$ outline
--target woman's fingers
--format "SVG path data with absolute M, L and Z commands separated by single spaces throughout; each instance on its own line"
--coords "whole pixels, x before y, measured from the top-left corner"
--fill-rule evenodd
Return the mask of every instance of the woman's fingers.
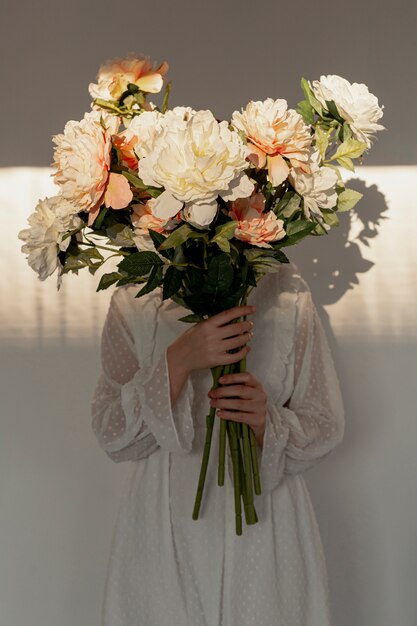
M 249 345 L 244 345 L 240 350 L 233 353 L 225 353 L 219 356 L 219 365 L 223 365 L 235 363 L 239 361 L 245 357 L 251 349 Z
M 256 397 L 256 388 L 245 385 L 228 385 L 226 386 L 222 386 L 215 389 L 211 389 L 208 394 L 210 398 L 214 399 L 221 398 L 230 398 L 237 397 L 241 398 L 250 399 Z
M 241 335 L 228 339 L 224 339 L 221 343 L 221 350 L 228 351 L 242 346 L 246 344 L 251 340 L 253 335 L 250 331 Z
M 216 326 L 222 326 L 229 323 L 234 319 L 248 315 L 254 314 L 256 310 L 256 306 L 247 305 L 243 306 L 237 306 L 230 309 L 225 310 L 209 318 L 210 323 Z
M 215 332 L 217 337 L 221 339 L 225 339 L 251 331 L 253 327 L 253 322 L 248 320 L 245 321 L 232 323 L 216 328 Z
M 236 372 L 238 373 L 226 374 L 222 375 L 219 379 L 219 382 L 223 385 L 241 384 L 248 385 L 252 387 L 260 387 L 261 383 L 249 372 Z

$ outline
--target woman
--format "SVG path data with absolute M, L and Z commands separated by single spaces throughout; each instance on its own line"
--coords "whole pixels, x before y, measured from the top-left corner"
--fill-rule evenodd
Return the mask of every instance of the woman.
M 248 307 L 237 307 L 187 328 L 178 319 L 185 311 L 171 301 L 162 301 L 160 290 L 136 299 L 137 284 L 117 288 L 113 295 L 102 335 L 102 371 L 92 401 L 93 429 L 100 445 L 113 461 L 134 461 L 132 474 L 123 496 L 112 544 L 103 607 L 103 626 L 284 626 L 329 626 L 330 622 L 326 566 L 317 522 L 302 473 L 324 458 L 343 439 L 344 419 L 340 388 L 328 344 L 309 289 L 294 264 L 283 264 L 277 273 L 265 275 L 249 296 Z M 218 424 L 214 428 L 211 451 L 199 519 L 191 519 L 205 438 L 205 418 L 210 401 L 221 413 L 218 417 L 247 422 L 256 433 L 262 492 L 254 501 L 259 521 L 249 527 L 243 521 L 243 535 L 236 535 L 231 456 L 227 445 L 227 472 L 224 487 L 217 486 Z M 226 376 L 222 388 L 212 392 L 210 366 L 237 361 L 247 353 L 247 373 Z M 247 313 L 252 322 L 227 323 Z M 240 346 L 238 353 L 227 351 Z

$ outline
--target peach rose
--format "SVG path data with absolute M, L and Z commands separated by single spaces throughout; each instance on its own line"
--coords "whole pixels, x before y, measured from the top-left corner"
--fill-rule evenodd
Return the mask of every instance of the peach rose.
M 97 111 L 93 111 L 85 114 L 81 121 L 68 121 L 62 134 L 54 135 L 53 142 L 57 145 L 54 149 L 54 161 L 52 165 L 56 170 L 53 174 L 54 179 L 61 189 L 62 196 L 77 207 L 78 211 L 85 211 L 89 213 L 88 220 L 88 226 L 92 226 L 104 201 L 106 206 L 118 210 L 126 207 L 132 199 L 133 195 L 127 180 L 123 175 L 110 172 L 112 139 L 112 135 L 117 132 L 119 125 L 119 119 Z
M 137 142 L 137 138 L 135 135 L 129 134 L 127 128 L 125 130 L 116 135 L 113 135 L 112 140 L 114 145 L 120 153 L 122 165 L 123 165 L 137 172 L 138 170 L 138 159 L 134 151 L 135 146 Z
M 97 84 L 91 82 L 88 88 L 90 95 L 94 98 L 99 98 L 107 100 L 118 100 L 127 87 L 130 82 L 136 85 L 144 92 L 149 93 L 157 93 L 161 91 L 163 83 L 163 78 L 169 67 L 165 60 L 159 67 L 154 68 L 149 57 L 138 57 L 131 54 L 124 58 L 115 58 L 108 61 L 100 67 L 97 77 Z
M 242 112 L 235 111 L 232 116 L 232 124 L 247 135 L 248 145 L 251 150 L 250 160 L 259 168 L 268 167 L 268 177 L 273 186 L 277 186 L 285 180 L 289 173 L 289 168 L 284 158 L 288 158 L 293 166 L 298 166 L 307 161 L 312 141 L 310 129 L 304 122 L 302 117 L 294 109 L 289 109 L 286 100 L 268 98 L 264 101 L 251 101 Z
M 165 228 L 166 220 L 157 217 L 152 214 L 152 206 L 156 200 L 152 198 L 145 204 L 138 204 L 132 205 L 133 212 L 131 218 L 132 223 L 135 227 L 135 234 L 148 234 L 149 229 L 159 232 L 164 232 Z
M 273 210 L 263 214 L 265 203 L 265 198 L 262 193 L 256 193 L 247 198 L 241 198 L 231 203 L 231 207 L 229 213 L 229 217 L 238 222 L 234 235 L 236 238 L 259 247 L 269 248 L 273 247 L 268 242 L 281 239 L 286 235 L 283 225 L 283 220 L 277 218 Z
M 165 234 L 179 224 L 180 218 L 178 214 L 173 218 L 168 221 L 157 217 L 151 212 L 156 199 L 152 198 L 145 204 L 138 204 L 132 205 L 133 212 L 131 216 L 131 220 L 134 227 L 134 240 L 136 245 L 139 250 L 147 250 L 156 251 L 149 233 L 149 229 Z

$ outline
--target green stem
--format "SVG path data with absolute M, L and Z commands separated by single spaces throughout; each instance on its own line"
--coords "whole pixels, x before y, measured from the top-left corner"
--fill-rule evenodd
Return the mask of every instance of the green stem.
M 242 535 L 242 521 L 240 483 L 241 485 L 239 467 L 238 448 L 237 450 L 238 442 L 234 422 L 230 420 L 227 420 L 227 428 L 229 432 L 231 452 L 233 467 L 234 501 L 235 499 L 235 519 L 236 535 Z
M 241 489 L 240 489 L 244 504 L 245 518 L 247 525 L 252 524 L 257 522 L 258 518 L 253 503 L 254 502 L 250 503 L 247 495 L 247 491 L 243 487 L 245 483 L 244 479 L 245 475 L 245 471 L 244 467 L 242 454 L 240 445 L 238 446 L 239 458 L 239 464 L 241 480 L 240 483 Z M 236 425 L 241 425 L 240 423 L 236 423 Z M 249 470 L 250 473 L 250 467 Z
M 218 486 L 224 486 L 225 470 L 225 458 L 226 444 L 227 422 L 225 419 L 220 419 L 219 434 L 219 452 L 218 475 Z M 231 364 L 224 366 L 222 374 L 229 374 L 231 369 Z
M 215 415 L 215 407 L 211 407 L 210 411 L 206 418 L 206 432 L 203 455 L 198 484 L 192 517 L 192 519 L 197 520 L 198 518 L 202 497 L 209 459 L 212 435 Z M 218 388 L 218 380 L 221 374 L 222 366 L 218 366 L 212 369 L 213 383 L 213 388 Z
M 261 486 L 259 470 L 257 454 L 256 441 L 256 437 L 254 431 L 250 428 L 250 448 L 252 465 L 254 482 L 254 490 L 256 495 L 261 495 Z
M 116 256 L 117 255 L 127 256 L 131 253 L 125 252 L 97 244 L 93 243 L 88 240 L 86 241 L 79 242 L 79 245 L 83 245 L 105 250 L 112 252 L 114 252 Z
M 256 511 L 254 507 L 253 499 L 252 476 L 251 446 L 250 437 L 250 429 L 249 425 L 241 422 L 243 449 L 245 488 L 248 512 L 247 513 L 247 524 L 256 523 L 257 519 Z M 239 363 L 239 372 L 246 372 L 246 356 Z

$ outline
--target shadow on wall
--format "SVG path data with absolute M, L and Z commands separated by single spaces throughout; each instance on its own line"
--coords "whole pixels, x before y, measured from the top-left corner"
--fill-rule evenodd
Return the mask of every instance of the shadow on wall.
M 340 224 L 326 235 L 307 238 L 297 247 L 288 250 L 288 256 L 297 266 L 311 289 L 314 301 L 324 325 L 330 343 L 334 345 L 334 337 L 328 313 L 323 307 L 337 303 L 350 290 L 354 289 L 359 282 L 359 275 L 368 272 L 374 264 L 362 254 L 363 246 L 370 246 L 370 241 L 378 235 L 382 221 L 389 218 L 384 214 L 389 210 L 385 198 L 374 183 L 368 187 L 364 181 L 358 178 L 349 181 L 349 186 L 364 195 L 355 209 L 340 215 Z

